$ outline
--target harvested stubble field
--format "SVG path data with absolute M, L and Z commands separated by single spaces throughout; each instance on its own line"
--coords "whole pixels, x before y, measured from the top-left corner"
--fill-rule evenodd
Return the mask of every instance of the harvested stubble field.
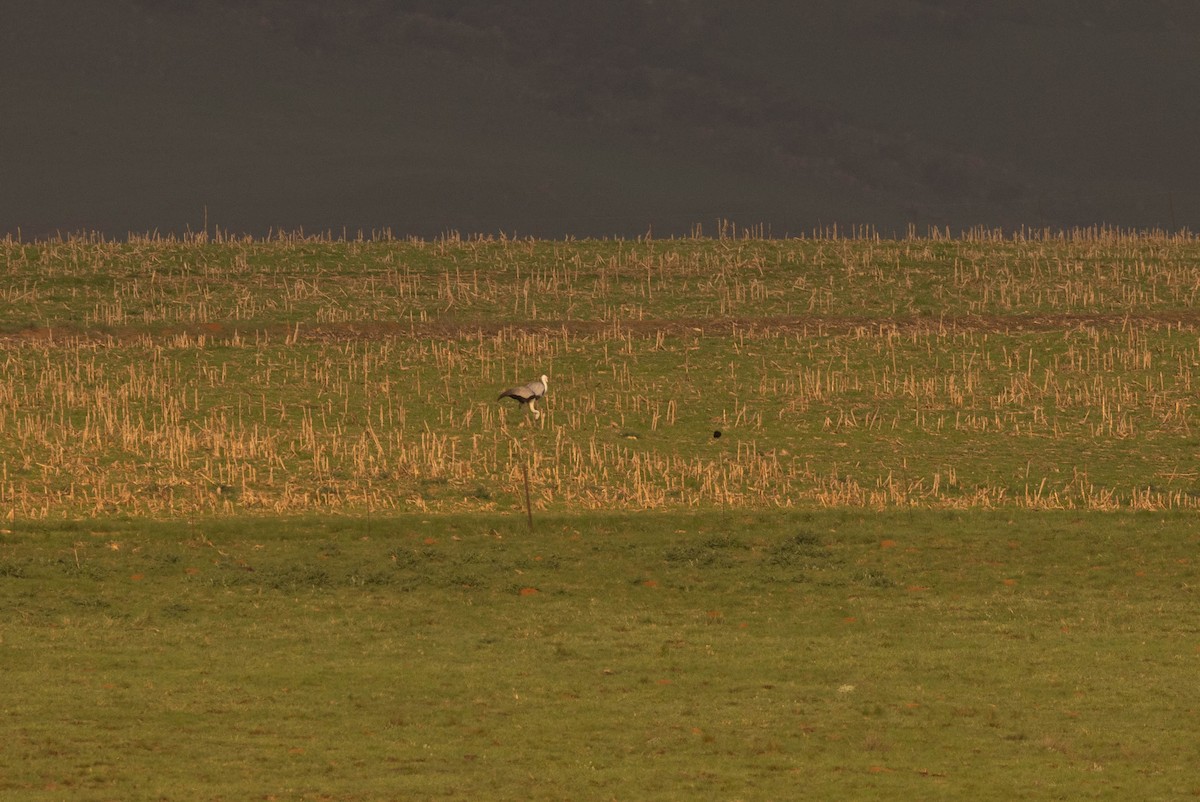
M 1200 240 L 1104 230 L 1007 238 L 980 231 L 961 238 L 763 240 L 733 236 L 667 241 L 562 242 L 447 238 L 437 241 L 187 238 L 0 243 L 0 505 L 9 520 L 0 529 L 0 794 L 23 799 L 1010 799 L 1174 799 L 1200 793 L 1200 728 L 1192 692 L 1200 651 L 1194 619 L 1200 490 L 1193 375 L 1200 367 Z M 546 372 L 552 378 L 540 424 L 495 399 L 500 389 Z M 535 531 L 526 531 L 521 468 L 531 468 Z
M 1200 241 L 1100 231 L 1065 237 L 878 240 L 856 239 L 561 242 L 499 240 L 339 241 L 292 237 L 268 241 L 143 240 L 115 243 L 82 238 L 0 247 L 4 332 L 0 370 L 0 501 L 12 517 L 270 512 L 510 511 L 519 507 L 520 465 L 532 466 L 536 510 L 755 506 L 1193 508 L 1200 501 L 1193 375 L 1200 366 Z M 539 427 L 494 400 L 498 389 L 544 372 L 552 376 L 546 416 Z

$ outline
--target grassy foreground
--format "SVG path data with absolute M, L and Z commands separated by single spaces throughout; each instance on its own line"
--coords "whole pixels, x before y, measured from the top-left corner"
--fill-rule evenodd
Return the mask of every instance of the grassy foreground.
M 532 535 L 519 517 L 486 514 L 357 518 L 232 518 L 169 522 L 16 523 L 0 533 L 0 633 L 5 685 L 0 698 L 0 797 L 23 799 L 863 799 L 1175 799 L 1200 793 L 1200 725 L 1194 691 L 1200 644 L 1195 624 L 1197 536 L 1193 516 L 1179 512 L 892 511 L 828 510 L 541 516 Z

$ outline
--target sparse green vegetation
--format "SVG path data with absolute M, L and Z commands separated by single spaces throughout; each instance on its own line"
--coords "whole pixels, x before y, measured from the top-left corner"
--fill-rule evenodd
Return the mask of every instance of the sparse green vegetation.
M 1198 502 L 1193 375 L 1200 361 L 1196 324 L 1200 247 L 1194 239 L 1084 232 L 1072 238 L 997 239 L 982 232 L 967 240 L 723 239 L 559 242 L 486 240 L 392 241 L 64 241 L 3 245 L 4 361 L 0 369 L 0 504 L 22 519 L 85 514 L 177 515 L 198 513 L 516 509 L 520 463 L 530 460 L 539 510 L 732 506 L 1191 508 Z M 543 426 L 535 426 L 494 401 L 498 388 L 545 372 L 554 376 Z

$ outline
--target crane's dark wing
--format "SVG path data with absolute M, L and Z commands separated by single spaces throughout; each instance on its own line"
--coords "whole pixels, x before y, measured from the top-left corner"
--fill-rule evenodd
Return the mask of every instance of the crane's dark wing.
M 525 385 L 508 389 L 503 392 L 498 396 L 498 400 L 508 397 L 516 400 L 521 403 L 527 403 L 532 400 L 539 397 L 531 389 L 529 385 Z
M 539 379 L 530 382 L 524 385 L 508 389 L 503 392 L 498 396 L 498 400 L 508 397 L 513 398 L 522 403 L 526 403 L 543 398 L 546 391 L 546 385 Z

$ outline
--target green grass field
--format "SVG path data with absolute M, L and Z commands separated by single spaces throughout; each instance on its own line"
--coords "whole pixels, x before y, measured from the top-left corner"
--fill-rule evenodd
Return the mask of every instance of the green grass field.
M 547 516 L 530 536 L 520 521 L 485 515 L 265 519 L 161 523 L 107 521 L 20 526 L 4 533 L 0 559 L 4 604 L 3 795 L 23 799 L 793 799 L 797 798 L 1176 799 L 1200 793 L 1194 685 L 1200 648 L 1194 620 L 1197 534 L 1191 514 L 829 511 L 659 513 Z
M 760 240 L 727 233 L 715 239 L 610 242 L 146 239 L 0 243 L 0 646 L 0 796 L 24 799 L 793 799 L 798 798 L 1173 799 L 1200 794 L 1200 730 L 1192 689 L 1200 660 L 1195 614 L 1199 419 L 1191 381 L 1200 361 L 1200 246 L 1194 238 L 1091 231 L 1064 237 Z M 500 389 L 544 372 L 552 378 L 540 423 L 494 401 Z M 534 530 L 526 528 L 521 472 L 531 467 Z

